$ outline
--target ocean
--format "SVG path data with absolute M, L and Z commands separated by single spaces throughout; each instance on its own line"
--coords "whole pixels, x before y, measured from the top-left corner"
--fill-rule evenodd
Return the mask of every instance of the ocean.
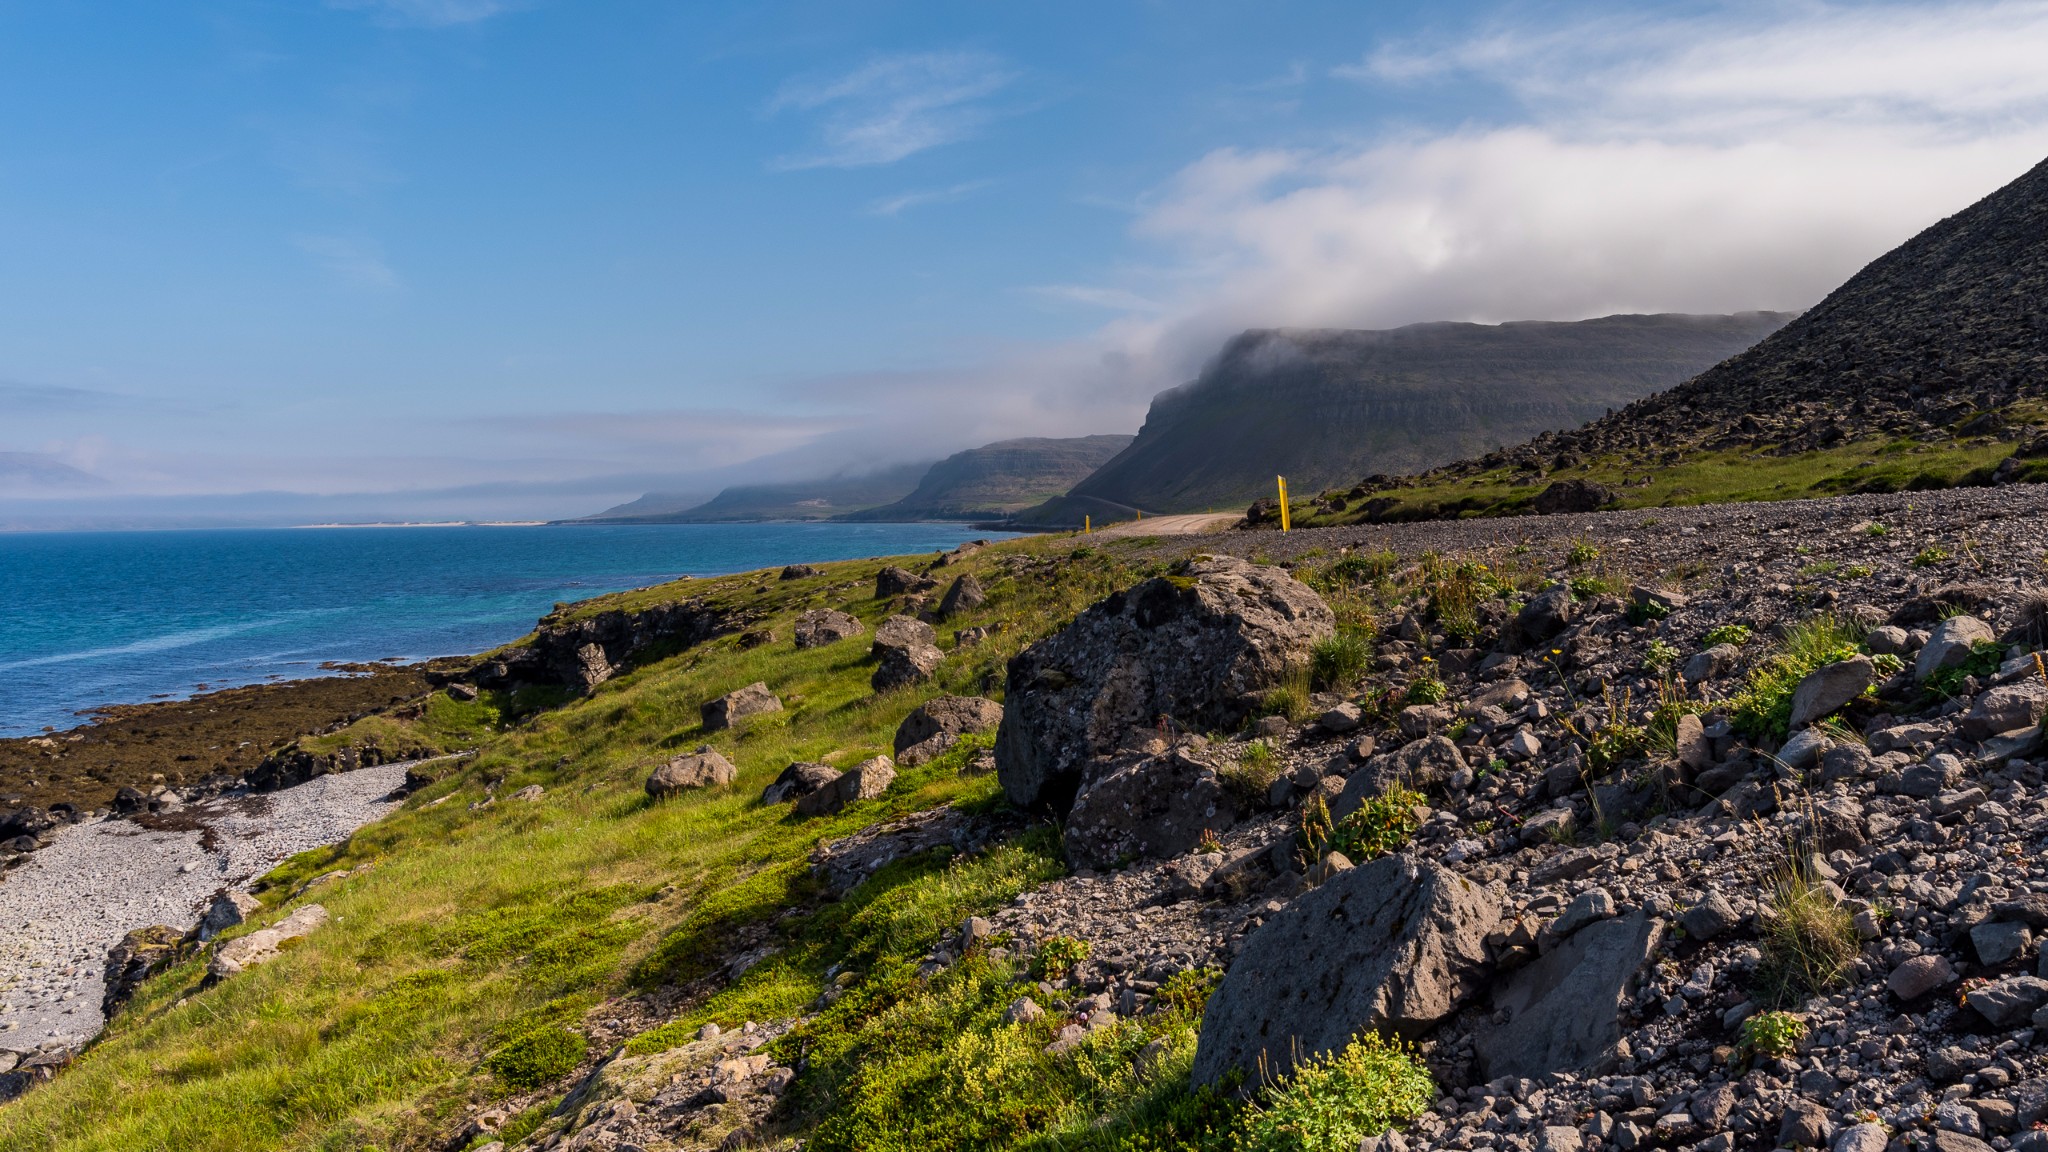
M 929 552 L 994 535 L 961 524 L 773 524 L 439 527 L 0 534 L 0 737 L 73 727 L 94 707 L 183 697 L 211 688 L 320 675 L 321 663 L 423 658 L 482 651 L 525 634 L 554 604 L 688 576 L 707 576 L 801 562 Z

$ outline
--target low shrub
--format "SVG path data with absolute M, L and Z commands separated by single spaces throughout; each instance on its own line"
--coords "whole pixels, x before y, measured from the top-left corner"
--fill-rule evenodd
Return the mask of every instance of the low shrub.
M 1929 546 L 1921 550 L 1912 558 L 1911 563 L 1914 567 L 1931 567 L 1946 561 L 1950 558 L 1950 554 L 1945 550 L 1937 546 Z
M 1747 625 L 1735 623 L 1718 626 L 1708 631 L 1703 638 L 1703 643 L 1709 647 L 1728 645 L 1739 647 L 1748 643 L 1752 635 L 1752 629 Z
M 1369 1032 L 1337 1052 L 1302 1060 L 1288 1077 L 1269 1089 L 1249 1113 L 1239 1148 L 1242 1152 L 1353 1152 L 1366 1137 L 1381 1135 L 1399 1123 L 1420 1115 L 1433 1101 L 1436 1086 L 1426 1068 L 1407 1046 Z
M 1647 645 L 1644 660 L 1644 667 L 1652 671 L 1663 672 L 1675 666 L 1680 658 L 1679 649 L 1664 640 L 1653 640 Z
M 1436 675 L 1433 670 L 1425 670 L 1417 675 L 1410 683 L 1404 696 L 1407 704 L 1432 705 L 1440 703 L 1448 697 L 1449 689 L 1445 682 Z
M 1807 1035 L 1807 1026 L 1796 1016 L 1786 1011 L 1767 1011 L 1750 1017 L 1742 1022 L 1739 1036 L 1740 1046 L 1751 1054 L 1772 1058 L 1784 1058 L 1795 1054 L 1797 1043 Z
M 1972 645 L 1971 652 L 1962 663 L 1933 672 L 1923 683 L 1923 687 L 1942 696 L 1953 696 L 1962 690 L 1965 681 L 1973 676 L 1981 680 L 1997 672 L 2003 661 L 2005 649 L 1993 642 L 1981 641 Z
M 492 1053 L 484 1062 L 487 1070 L 508 1088 L 516 1092 L 529 1091 L 559 1079 L 575 1069 L 587 1052 L 587 1043 L 583 1037 L 558 1025 L 543 1025 L 517 1035 Z
M 1062 935 L 1055 935 L 1041 942 L 1033 958 L 1031 972 L 1036 979 L 1045 980 L 1064 975 L 1076 965 L 1086 960 L 1092 952 L 1088 941 Z
M 1378 797 L 1371 798 L 1340 821 L 1334 821 L 1320 793 L 1314 796 L 1303 806 L 1298 837 L 1299 852 L 1305 864 L 1312 864 L 1330 852 L 1339 852 L 1357 864 L 1400 850 L 1421 826 L 1414 809 L 1425 800 L 1421 794 L 1397 785 Z
M 1299 668 L 1289 672 L 1281 682 L 1267 691 L 1262 701 L 1261 714 L 1282 716 L 1292 723 L 1299 723 L 1307 718 L 1311 708 L 1310 674 L 1308 668 Z

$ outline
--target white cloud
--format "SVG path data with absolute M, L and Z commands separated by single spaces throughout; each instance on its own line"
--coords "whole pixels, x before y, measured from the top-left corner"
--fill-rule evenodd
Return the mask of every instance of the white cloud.
M 1464 43 L 1374 52 L 1354 73 L 1373 83 L 1426 83 L 1455 71 L 1496 85 L 1511 97 L 1497 121 L 1435 132 L 1410 128 L 1313 148 L 1222 148 L 1191 163 L 1142 200 L 1132 233 L 1156 251 L 1090 283 L 1027 288 L 1038 295 L 1122 312 L 1090 336 L 1060 345 L 996 350 L 960 371 L 841 378 L 830 392 L 843 407 L 899 414 L 822 438 L 809 455 L 850 457 L 912 439 L 933 453 L 998 436 L 1134 430 L 1155 392 L 1190 379 L 1230 334 L 1250 326 L 1384 327 L 1429 320 L 1575 319 L 1624 312 L 1808 308 L 1871 259 L 2008 182 L 2048 155 L 2048 70 L 2028 66 L 2048 45 L 2048 3 L 1738 9 L 1710 19 L 1641 18 L 1592 27 L 1494 28 Z
M 377 291 L 392 291 L 401 287 L 400 278 L 384 257 L 380 246 L 371 241 L 336 235 L 300 235 L 293 238 L 293 243 L 341 283 L 352 288 Z
M 909 209 L 957 201 L 993 185 L 993 180 L 978 180 L 956 184 L 945 188 L 912 191 L 877 200 L 870 204 L 868 210 L 873 215 L 894 217 Z
M 783 158 L 781 165 L 788 168 L 873 166 L 893 163 L 916 153 L 976 136 L 996 113 L 986 101 L 1019 78 L 999 57 L 973 51 L 885 55 L 845 75 L 825 80 L 797 80 L 785 84 L 769 105 L 769 112 L 795 111 L 821 113 L 821 149 Z
M 508 0 L 328 0 L 330 6 L 344 10 L 367 11 L 381 24 L 400 27 L 438 28 L 477 23 L 525 5 Z
M 1605 312 L 1806 307 L 1881 252 L 2019 175 L 2048 152 L 2048 2 L 1732 8 L 1699 18 L 1621 17 L 1569 27 L 1496 26 L 1459 43 L 1378 48 L 1340 74 L 1374 84 L 1410 85 L 1452 78 L 1496 86 L 1516 110 L 1493 124 L 1396 135 L 1321 149 L 1223 149 L 1186 167 L 1150 200 L 1135 230 L 1164 247 L 1179 286 L 1170 318 L 1176 323 L 1383 326 L 1430 319 L 1576 318 Z

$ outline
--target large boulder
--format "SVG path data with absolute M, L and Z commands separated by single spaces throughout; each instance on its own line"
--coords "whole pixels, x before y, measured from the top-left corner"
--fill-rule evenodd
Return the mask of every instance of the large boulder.
M 723 730 L 733 727 L 743 719 L 760 714 L 783 711 L 783 704 L 764 682 L 755 682 L 703 704 L 700 708 L 703 728 L 707 731 Z
M 824 646 L 862 634 L 865 630 L 864 624 L 854 616 L 831 609 L 814 609 L 803 613 L 798 617 L 793 628 L 795 648 L 806 649 Z
M 1583 479 L 1568 479 L 1550 484 L 1534 498 L 1530 506 L 1534 512 L 1542 515 L 1591 512 L 1599 510 L 1615 498 L 1612 490 L 1596 482 Z
M 1186 731 L 1234 729 L 1250 714 L 1264 692 L 1308 660 L 1313 643 L 1334 634 L 1334 615 L 1315 593 L 1283 571 L 1232 557 L 1200 557 L 1092 605 L 1060 632 L 1025 649 L 1008 663 L 1006 706 L 996 748 L 997 769 L 1007 795 L 1015 804 L 1066 810 L 1090 762 L 1118 748 L 1132 728 L 1153 729 L 1164 715 Z
M 772 805 L 808 796 L 834 783 L 842 774 L 828 765 L 812 762 L 796 762 L 789 765 L 763 792 L 761 799 L 763 804 Z
M 1636 977 L 1659 941 L 1662 922 L 1640 910 L 1623 917 L 1596 922 L 1574 933 L 1555 948 L 1495 986 L 1493 1001 L 1496 1012 L 1477 1027 L 1473 1042 L 1485 1077 L 1539 1078 L 1554 1073 L 1594 1069 L 1611 1058 L 1621 1035 L 1620 1012 Z
M 1959 732 L 1972 739 L 1982 740 L 2004 733 L 2038 726 L 2048 708 L 2048 687 L 2037 678 L 2030 677 L 2017 683 L 1991 688 L 1978 696 L 1968 711 L 1958 721 Z
M 1789 726 L 1794 730 L 1801 729 L 1837 711 L 1862 694 L 1874 682 L 1876 674 L 1874 664 L 1868 656 L 1856 655 L 1850 659 L 1826 665 L 1811 672 L 1798 684 L 1793 696 Z
M 1929 639 L 1920 650 L 1915 661 L 1915 680 L 1924 681 L 1938 671 L 1964 663 L 1970 656 L 1975 644 L 1995 641 L 1995 636 L 1989 625 L 1972 616 L 1957 616 L 1943 621 L 1933 629 Z
M 1500 911 L 1491 892 L 1438 865 L 1397 854 L 1333 874 L 1321 885 L 1291 902 L 1245 939 L 1244 948 L 1207 1004 L 1194 1061 L 1193 1082 L 1214 1086 L 1233 1070 L 1242 1070 L 1252 1083 L 1286 1074 L 1299 1059 L 1339 1049 L 1360 1033 L 1371 1029 L 1418 1037 L 1451 1013 L 1481 987 L 1487 974 L 1486 937 L 1497 925 Z
M 913 766 L 925 763 L 945 753 L 964 734 L 991 731 L 1001 723 L 1003 707 L 995 701 L 980 697 L 940 696 L 918 706 L 900 723 L 894 738 L 895 759 L 900 765 Z
M 1222 832 L 1234 823 L 1236 814 L 1211 757 L 1183 743 L 1158 755 L 1138 754 L 1117 760 L 1094 773 L 1077 795 L 1067 818 L 1064 839 L 1068 860 L 1077 868 L 1107 868 L 1127 859 L 1176 857 L 1195 848 L 1205 831 Z
M 1579 615 L 1570 588 L 1560 583 L 1536 595 L 1517 614 L 1516 625 L 1521 634 L 1532 643 L 1546 642 L 1563 632 Z
M 1397 785 L 1421 792 L 1436 787 L 1467 766 L 1457 746 L 1445 736 L 1437 735 L 1412 741 L 1398 749 L 1373 756 L 1349 778 L 1331 809 L 1332 818 L 1340 820 L 1359 808 L 1365 801 L 1379 796 Z
M 689 790 L 731 784 L 737 777 L 737 768 L 709 745 L 698 747 L 696 752 L 678 756 L 653 770 L 645 784 L 646 793 L 653 799 L 665 799 Z
M 938 636 L 931 625 L 912 617 L 898 614 L 888 617 L 877 627 L 871 653 L 879 659 L 891 648 L 910 648 L 922 646 L 936 646 Z
M 844 773 L 816 791 L 797 800 L 794 808 L 801 815 L 816 816 L 835 814 L 854 802 L 880 797 L 896 778 L 893 761 L 888 756 L 878 756 L 865 761 Z
M 871 677 L 871 687 L 877 694 L 925 682 L 932 677 L 944 659 L 943 651 L 932 645 L 920 644 L 908 646 L 878 647 L 880 662 Z
M 929 590 L 935 587 L 937 582 L 930 577 L 918 574 L 897 566 L 886 566 L 877 573 L 876 598 L 881 599 Z
M 986 603 L 987 599 L 986 592 L 973 574 L 969 573 L 959 576 L 948 589 L 941 601 L 938 611 L 940 619 L 949 619 L 958 614 L 972 610 Z

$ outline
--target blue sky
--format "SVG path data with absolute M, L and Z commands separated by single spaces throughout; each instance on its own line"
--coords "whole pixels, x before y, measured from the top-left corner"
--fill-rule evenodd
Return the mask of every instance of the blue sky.
M 1002 436 L 1136 430 L 1150 395 L 1187 377 L 1230 331 L 1253 325 L 1385 326 L 1429 319 L 1573 318 L 1623 311 L 1803 308 L 1871 257 L 2048 156 L 2048 7 L 2038 3 L 1686 5 L 1255 3 L 571 3 L 566 0 L 282 0 L 272 3 L 0 3 L 0 496 L 14 522 L 93 509 L 141 517 L 239 493 L 374 494 L 360 505 L 400 515 L 563 516 L 661 488 L 927 458 Z

